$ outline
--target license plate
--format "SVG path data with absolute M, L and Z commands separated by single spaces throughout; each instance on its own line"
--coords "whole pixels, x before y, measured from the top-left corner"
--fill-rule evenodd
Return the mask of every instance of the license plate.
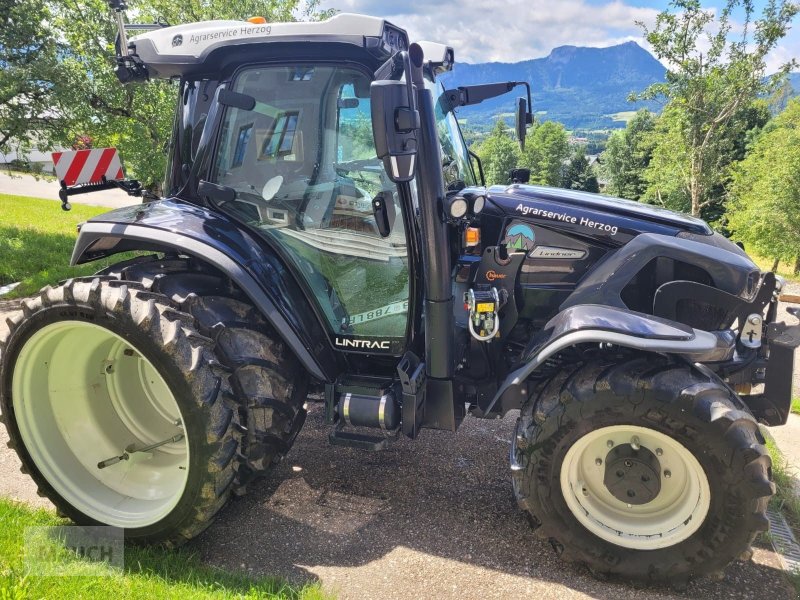
M 380 319 L 389 316 L 407 312 L 408 308 L 408 300 L 396 302 L 358 314 L 349 316 L 349 319 L 343 319 L 343 326 L 356 325 Z

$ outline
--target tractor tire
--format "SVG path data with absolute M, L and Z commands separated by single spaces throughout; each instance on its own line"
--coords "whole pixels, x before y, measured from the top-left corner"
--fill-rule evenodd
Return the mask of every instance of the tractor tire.
M 646 584 L 665 583 L 682 588 L 691 578 L 707 574 L 719 576 L 730 561 L 746 555 L 757 534 L 768 529 L 766 506 L 776 487 L 771 481 L 771 465 L 758 424 L 742 402 L 712 375 L 665 357 L 649 355 L 610 361 L 599 360 L 566 369 L 542 385 L 521 410 L 514 438 L 513 488 L 520 507 L 526 511 L 538 535 L 548 540 L 563 560 L 585 564 L 596 576 L 613 576 Z
M 177 546 L 203 531 L 226 502 L 234 484 L 239 443 L 238 414 L 224 398 L 230 393 L 229 382 L 216 371 L 212 340 L 196 332 L 192 317 L 171 307 L 168 300 L 133 283 L 98 277 L 71 280 L 55 288 L 45 287 L 35 299 L 23 301 L 22 310 L 6 320 L 10 331 L 0 343 L 0 409 L 10 438 L 9 447 L 18 452 L 23 472 L 31 474 L 40 494 L 50 499 L 59 513 L 82 525 L 109 525 L 124 528 L 127 541 Z
M 102 272 L 122 281 L 135 282 L 149 291 L 168 299 L 171 307 L 193 317 L 193 324 L 201 334 L 212 340 L 218 368 L 225 372 L 230 386 L 227 398 L 237 411 L 237 424 L 242 434 L 236 462 L 236 474 L 233 491 L 237 496 L 246 493 L 248 484 L 263 476 L 288 453 L 305 420 L 309 377 L 293 354 L 273 328 L 243 294 L 227 279 L 207 265 L 189 258 L 173 257 L 140 257 L 110 267 Z

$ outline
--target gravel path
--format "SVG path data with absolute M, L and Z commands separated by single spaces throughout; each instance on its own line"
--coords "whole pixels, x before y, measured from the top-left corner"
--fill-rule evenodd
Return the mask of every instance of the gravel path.
M 507 459 L 516 413 L 494 422 L 467 418 L 457 434 L 424 430 L 416 442 L 402 438 L 383 453 L 369 453 L 329 445 L 322 407 L 315 403 L 292 451 L 270 478 L 254 485 L 246 497 L 235 500 L 205 533 L 189 545 L 209 564 L 253 574 L 281 576 L 296 582 L 315 580 L 342 599 L 431 597 L 449 599 L 532 597 L 563 600 L 569 598 L 630 599 L 704 598 L 788 600 L 794 596 L 783 577 L 776 554 L 764 547 L 756 548 L 754 561 L 730 565 L 722 581 L 694 581 L 683 594 L 664 589 L 643 590 L 617 583 L 597 581 L 582 568 L 560 562 L 547 543 L 536 538 L 512 497 Z M 45 508 L 52 505 L 37 495 L 29 477 L 20 474 L 17 457 L 6 448 L 7 434 L 0 426 L 0 495 Z M 0 314 L 0 334 L 5 326 L 5 316 Z

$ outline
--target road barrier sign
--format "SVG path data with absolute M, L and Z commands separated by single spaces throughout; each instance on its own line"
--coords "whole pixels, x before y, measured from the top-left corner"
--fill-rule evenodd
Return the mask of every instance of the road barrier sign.
M 97 149 L 57 152 L 52 153 L 53 162 L 58 179 L 67 186 L 72 186 L 82 184 L 99 183 L 103 182 L 103 178 L 108 181 L 117 180 L 122 180 L 124 176 L 118 152 L 114 147 Z

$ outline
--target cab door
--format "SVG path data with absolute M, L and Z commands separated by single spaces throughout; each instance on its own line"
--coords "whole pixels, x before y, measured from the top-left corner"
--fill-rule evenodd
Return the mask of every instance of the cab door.
M 212 180 L 235 191 L 234 200 L 219 204 L 220 209 L 237 217 L 281 252 L 317 306 L 335 348 L 346 351 L 397 354 L 403 353 L 408 327 L 409 289 L 409 258 L 404 211 L 397 186 L 390 181 L 376 155 L 372 137 L 368 73 L 351 66 L 300 64 L 244 68 L 234 79 L 232 90 L 255 98 L 253 109 L 229 108 L 225 112 Z M 377 199 L 388 209 L 390 230 L 380 231 L 372 207 Z

